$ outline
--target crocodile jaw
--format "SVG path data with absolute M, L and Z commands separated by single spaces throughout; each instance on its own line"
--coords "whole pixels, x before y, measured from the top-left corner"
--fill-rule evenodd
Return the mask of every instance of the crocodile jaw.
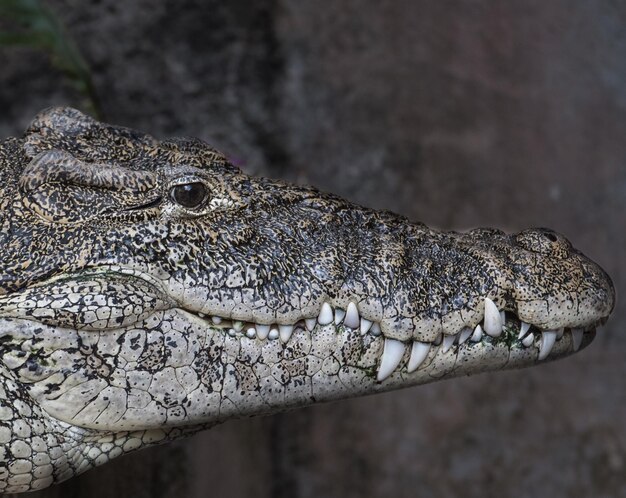
M 242 327 L 236 323 L 213 324 L 215 317 L 201 317 L 179 308 L 154 314 L 138 327 L 97 332 L 64 329 L 20 319 L 3 319 L 0 323 L 0 335 L 5 336 L 5 348 L 13 345 L 4 356 L 4 361 L 43 409 L 55 419 L 76 427 L 113 432 L 171 428 L 179 426 L 217 423 L 231 418 L 270 413 L 313 403 L 380 392 L 478 372 L 528 366 L 547 359 L 556 359 L 572 353 L 592 341 L 594 328 L 555 331 L 551 342 L 549 333 L 525 325 L 509 313 L 496 335 L 489 322 L 501 318 L 489 316 L 474 330 L 464 331 L 456 336 L 438 338 L 433 344 L 416 341 L 403 342 L 384 337 L 377 325 L 362 321 L 351 323 L 351 316 L 340 309 L 334 309 L 330 322 L 321 314 L 315 326 L 302 323 L 285 333 L 285 328 L 272 327 L 266 335 L 265 328 Z
M 375 318 L 359 296 L 341 292 L 297 314 L 277 315 L 270 323 L 237 316 L 231 300 L 221 303 L 227 313 L 206 315 L 208 299 L 206 288 L 191 279 L 178 280 L 169 272 L 107 265 L 53 278 L 2 298 L 2 335 L 3 361 L 39 405 L 57 420 L 80 428 L 113 432 L 211 424 L 233 417 L 268 413 L 316 402 L 378 392 L 470 373 L 525 366 L 571 353 L 591 341 L 596 326 L 607 318 L 614 305 L 614 292 L 610 280 L 598 266 L 574 251 L 564 240 L 556 249 L 566 251 L 564 257 L 541 257 L 524 237 L 541 237 L 540 250 L 546 250 L 545 231 L 526 231 L 512 238 L 496 231 L 492 243 L 516 252 L 511 269 L 503 262 L 505 251 L 492 251 L 482 236 L 484 274 L 497 274 L 499 285 L 481 287 L 490 297 L 477 295 L 456 284 L 464 282 L 465 275 L 448 262 L 442 279 L 469 296 L 465 299 L 453 299 L 443 292 L 450 303 L 460 306 L 449 321 L 443 306 L 431 308 L 433 318 L 412 318 L 413 327 L 393 328 L 394 319 Z M 451 244 L 471 252 L 473 232 L 466 237 L 454 234 L 438 236 L 457 258 L 462 253 Z M 441 286 L 435 278 L 418 283 L 432 297 Z M 543 274 L 521 259 L 523 255 L 531 261 L 542 260 Z M 555 291 L 541 296 L 541 287 L 556 281 Z M 575 286 L 580 292 L 571 294 L 567 286 Z M 565 268 L 579 269 L 578 273 L 564 273 Z M 520 299 L 508 300 L 515 291 Z M 555 279 L 567 274 L 563 284 Z M 523 278 L 513 280 L 516 271 Z
M 7 381 L 5 389 L 18 389 L 15 406 L 2 408 L 3 417 L 16 413 L 29 418 L 11 421 L 23 430 L 31 430 L 39 452 L 33 461 L 17 460 L 10 468 L 28 480 L 12 483 L 5 489 L 13 492 L 40 489 L 67 479 L 133 450 L 159 444 L 190 434 L 230 418 L 269 413 L 323 401 L 385 391 L 483 371 L 532 365 L 549 350 L 548 360 L 559 358 L 587 345 L 595 335 L 593 329 L 583 333 L 566 331 L 548 350 L 536 328 L 528 328 L 509 315 L 498 337 L 483 333 L 479 340 L 474 330 L 469 337 L 459 335 L 452 345 L 443 339 L 439 345 L 431 345 L 418 366 L 414 360 L 415 348 L 378 334 L 372 325 L 366 333 L 345 325 L 346 314 L 335 311 L 331 324 L 316 324 L 312 331 L 298 326 L 288 339 L 251 337 L 247 330 L 243 333 L 206 324 L 208 319 L 179 309 L 161 312 L 138 328 L 94 332 L 60 328 L 22 319 L 0 318 L 0 333 L 4 349 L 2 374 Z M 28 475 L 29 469 L 34 469 L 34 478 Z M 381 370 L 387 371 L 380 381 Z

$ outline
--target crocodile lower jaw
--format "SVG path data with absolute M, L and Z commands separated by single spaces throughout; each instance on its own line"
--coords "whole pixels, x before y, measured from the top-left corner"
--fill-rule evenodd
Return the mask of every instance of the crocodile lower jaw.
M 390 376 L 396 369 L 405 367 L 408 374 L 413 373 L 421 367 L 433 348 L 438 348 L 445 354 L 453 348 L 469 348 L 476 344 L 504 342 L 508 348 L 528 349 L 534 347 L 538 350 L 537 361 L 545 360 L 550 354 L 554 345 L 566 335 L 571 337 L 571 353 L 580 349 L 584 337 L 588 338 L 586 345 L 591 341 L 600 322 L 577 328 L 563 327 L 552 330 L 543 330 L 521 320 L 512 312 L 499 311 L 493 302 L 488 298 L 485 298 L 485 316 L 481 322 L 474 327 L 465 327 L 455 334 L 439 334 L 433 342 L 411 341 L 402 341 L 384 336 L 379 323 L 370 321 L 359 315 L 356 305 L 350 303 L 347 309 L 335 308 L 325 302 L 317 318 L 302 319 L 293 324 L 262 324 L 233 320 L 201 313 L 190 312 L 205 321 L 212 327 L 220 329 L 232 337 L 238 337 L 242 340 L 259 341 L 279 341 L 287 345 L 295 331 L 303 330 L 313 333 L 315 327 L 332 325 L 360 331 L 361 335 L 382 336 L 384 340 L 384 347 L 378 363 L 377 379 L 380 383 Z M 404 365 L 400 365 L 408 347 L 411 353 Z

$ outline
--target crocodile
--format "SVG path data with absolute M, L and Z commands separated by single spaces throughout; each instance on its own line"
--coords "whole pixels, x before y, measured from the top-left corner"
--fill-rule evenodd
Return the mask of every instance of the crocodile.
M 435 230 L 392 213 L 368 209 L 315 189 L 246 175 L 213 148 L 194 138 L 156 139 L 144 133 L 99 122 L 71 108 L 50 108 L 37 115 L 22 137 L 5 139 L 0 145 L 0 493 L 43 489 L 132 451 L 186 436 L 232 418 L 268 414 L 309 404 L 390 390 L 480 372 L 529 366 L 569 355 L 588 345 L 614 308 L 615 292 L 609 276 L 559 234 L 549 229 L 530 229 L 511 234 L 483 227 L 462 233 Z

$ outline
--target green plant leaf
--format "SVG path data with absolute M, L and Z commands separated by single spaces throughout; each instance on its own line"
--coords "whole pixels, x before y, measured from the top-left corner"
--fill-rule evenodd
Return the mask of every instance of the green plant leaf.
M 21 46 L 47 52 L 53 65 L 63 72 L 71 83 L 85 98 L 87 110 L 97 117 L 103 118 L 89 68 L 77 47 L 55 14 L 38 0 L 0 0 L 0 20 L 4 20 L 6 25 L 11 26 L 10 30 L 0 30 L 0 48 Z

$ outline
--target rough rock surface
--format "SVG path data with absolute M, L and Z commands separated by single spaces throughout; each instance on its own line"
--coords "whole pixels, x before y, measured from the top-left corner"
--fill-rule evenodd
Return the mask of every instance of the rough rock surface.
M 625 287 L 626 237 L 626 31 L 626 9 L 617 2 L 513 2 L 341 1 L 324 4 L 290 1 L 135 2 L 56 0 L 48 2 L 65 22 L 91 65 L 107 121 L 132 126 L 159 135 L 196 135 L 223 150 L 249 172 L 313 184 L 374 208 L 387 208 L 444 229 L 491 225 L 516 230 L 528 226 L 549 226 L 565 234 L 612 275 L 619 293 Z M 301 410 L 274 417 L 231 422 L 183 442 L 131 455 L 59 486 L 30 496 L 206 496 L 312 497 L 317 496 L 618 496 L 626 494 L 626 438 L 621 421 L 626 417 L 624 307 L 619 301 L 615 317 L 587 351 L 568 360 L 528 370 L 481 376 Z M 19 134 L 38 110 L 49 105 L 80 105 L 80 99 L 41 55 L 25 49 L 0 50 L 0 135 Z

